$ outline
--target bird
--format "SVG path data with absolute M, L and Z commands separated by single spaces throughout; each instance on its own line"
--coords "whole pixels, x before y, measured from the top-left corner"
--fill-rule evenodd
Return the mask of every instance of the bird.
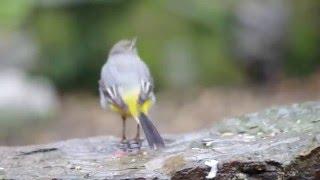
M 109 52 L 107 60 L 103 66 L 101 72 L 101 76 L 99 82 L 100 103 L 103 109 L 109 109 L 119 114 L 122 120 L 122 136 L 120 144 L 124 145 L 125 149 L 129 147 L 126 135 L 126 120 L 130 118 L 134 119 L 137 123 L 137 130 L 135 138 L 132 140 L 138 145 L 138 149 L 141 149 L 140 126 L 141 126 L 150 148 L 156 150 L 166 147 L 164 141 L 159 132 L 148 115 L 149 110 L 155 102 L 154 87 L 154 82 L 148 67 L 138 54 L 136 43 L 136 38 L 132 39 L 123 39 L 114 44 Z

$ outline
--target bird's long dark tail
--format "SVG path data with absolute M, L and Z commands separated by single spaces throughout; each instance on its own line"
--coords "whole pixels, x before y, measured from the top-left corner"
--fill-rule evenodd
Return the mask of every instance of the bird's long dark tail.
M 143 130 L 146 137 L 148 143 L 151 148 L 155 149 L 159 149 L 165 147 L 164 141 L 163 140 L 155 126 L 153 124 L 151 120 L 143 113 L 141 113 L 138 118 L 141 126 Z

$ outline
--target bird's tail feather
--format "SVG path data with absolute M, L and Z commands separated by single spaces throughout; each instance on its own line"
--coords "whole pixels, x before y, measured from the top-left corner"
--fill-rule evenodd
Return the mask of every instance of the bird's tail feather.
M 165 147 L 164 141 L 163 140 L 155 126 L 154 126 L 152 122 L 144 113 L 140 113 L 139 117 L 138 118 L 141 126 L 143 130 L 147 140 L 150 147 L 154 149 L 159 149 Z

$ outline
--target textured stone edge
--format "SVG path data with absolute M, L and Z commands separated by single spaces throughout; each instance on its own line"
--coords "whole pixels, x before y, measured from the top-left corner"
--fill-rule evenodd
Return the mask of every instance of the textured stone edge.
M 261 179 L 320 179 L 320 146 L 311 150 L 308 154 L 300 155 L 297 157 L 287 165 L 284 165 L 278 162 L 274 161 L 234 161 L 222 164 L 218 166 L 218 170 L 217 175 L 215 178 L 216 180 L 231 179 L 244 179 L 248 178 Z M 195 167 L 183 169 L 174 173 L 171 180 L 205 179 L 208 174 L 211 168 L 207 166 L 197 166 Z

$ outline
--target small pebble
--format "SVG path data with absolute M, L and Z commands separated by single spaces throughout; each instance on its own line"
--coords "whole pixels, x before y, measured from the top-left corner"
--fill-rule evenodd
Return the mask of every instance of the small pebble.
M 273 132 L 269 135 L 272 137 L 276 136 L 277 133 L 275 132 Z
M 221 135 L 222 137 L 231 136 L 235 134 L 231 132 L 230 132 L 226 132 Z
M 210 142 L 206 142 L 205 145 L 205 146 L 210 147 L 208 146 L 212 146 L 213 142 L 214 141 L 208 141 Z
M 215 178 L 218 170 L 218 161 L 213 159 L 211 160 L 209 160 L 205 161 L 205 165 L 209 166 L 210 168 L 211 166 L 211 170 L 210 170 L 208 175 L 206 177 L 207 179 L 211 179 Z

